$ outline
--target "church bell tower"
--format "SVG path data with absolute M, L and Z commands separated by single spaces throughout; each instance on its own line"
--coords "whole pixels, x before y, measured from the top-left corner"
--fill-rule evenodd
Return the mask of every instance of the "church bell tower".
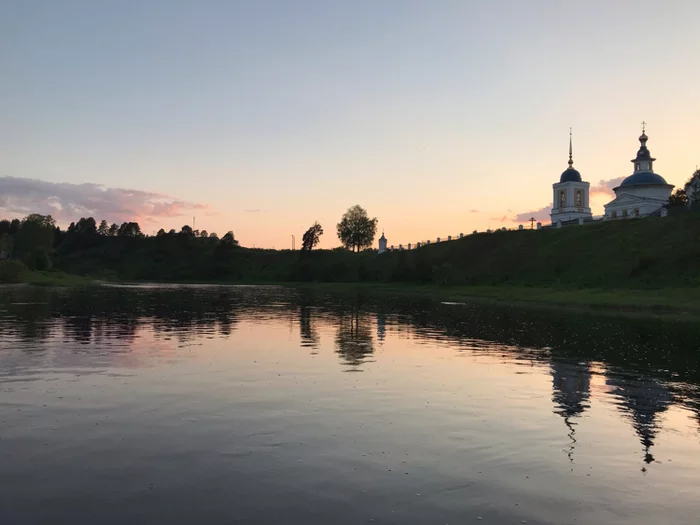
M 589 190 L 590 184 L 582 180 L 581 175 L 573 166 L 572 143 L 572 133 L 570 128 L 569 154 L 568 167 L 561 175 L 558 183 L 553 184 L 553 202 L 551 214 L 551 220 L 553 225 L 584 221 L 591 220 L 592 216 L 589 201 Z

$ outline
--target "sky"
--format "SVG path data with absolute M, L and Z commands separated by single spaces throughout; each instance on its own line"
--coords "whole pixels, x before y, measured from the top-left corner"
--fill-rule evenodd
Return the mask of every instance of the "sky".
M 336 224 L 350 205 L 364 206 L 394 246 L 503 226 L 513 228 L 533 216 L 546 222 L 554 184 L 567 166 L 569 129 L 573 127 L 574 165 L 591 185 L 592 213 L 601 214 L 615 184 L 631 172 L 643 120 L 657 171 L 671 184 L 682 185 L 700 163 L 700 30 L 700 1 L 594 0 L 583 2 L 532 0 L 447 1 L 443 0 L 220 0 L 120 0 L 8 0 L 0 4 L 0 217 L 21 217 L 31 212 L 53 214 L 62 226 L 85 215 L 114 222 L 138 220 L 146 233 L 189 225 L 221 235 L 231 229 L 244 246 L 289 248 L 315 220 L 325 228 L 320 247 L 337 247 Z

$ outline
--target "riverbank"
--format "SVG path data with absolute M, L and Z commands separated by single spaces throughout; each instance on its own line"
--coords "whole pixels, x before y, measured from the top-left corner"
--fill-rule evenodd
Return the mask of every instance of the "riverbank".
M 4 285 L 13 285 L 22 284 L 36 286 L 59 287 L 73 287 L 86 286 L 94 284 L 99 284 L 99 282 L 87 277 L 74 275 L 59 271 L 29 271 L 21 275 L 20 279 L 11 282 L 4 283 Z
M 592 311 L 598 313 L 612 313 L 625 315 L 662 317 L 669 318 L 700 319 L 700 288 L 687 289 L 675 288 L 653 290 L 625 289 L 606 290 L 602 289 L 574 289 L 499 285 L 495 286 L 457 286 L 374 284 L 342 284 L 332 283 L 302 284 L 280 283 L 280 285 L 320 293 L 338 293 L 347 292 L 368 294 L 386 294 L 427 297 L 445 302 L 473 302 L 477 301 L 507 304 L 544 309 L 571 309 Z
M 700 288 L 672 288 L 651 290 L 633 289 L 576 289 L 503 285 L 481 286 L 442 286 L 431 284 L 369 283 L 321 283 L 230 281 L 187 281 L 158 283 L 151 281 L 103 281 L 56 271 L 32 271 L 23 276 L 22 283 L 37 286 L 76 287 L 99 285 L 106 282 L 114 284 L 216 285 L 229 286 L 279 286 L 317 294 L 329 293 L 336 294 L 388 295 L 427 298 L 443 302 L 485 302 L 535 308 L 544 310 L 557 309 L 585 310 L 594 312 L 633 316 L 658 317 L 677 319 L 700 319 Z

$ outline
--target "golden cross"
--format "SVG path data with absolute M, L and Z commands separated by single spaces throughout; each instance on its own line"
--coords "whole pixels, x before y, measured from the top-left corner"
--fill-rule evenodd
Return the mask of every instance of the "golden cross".
M 646 123 L 644 120 L 642 123 L 643 129 L 643 133 L 645 133 L 645 129 Z

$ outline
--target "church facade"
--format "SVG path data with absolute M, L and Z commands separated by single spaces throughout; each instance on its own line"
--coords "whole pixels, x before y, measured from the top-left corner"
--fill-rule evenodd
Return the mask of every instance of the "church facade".
M 656 159 L 652 157 L 647 145 L 648 138 L 643 127 L 643 134 L 639 137 L 640 147 L 635 158 L 631 161 L 634 165 L 634 173 L 622 181 L 618 187 L 614 188 L 615 198 L 605 206 L 605 219 L 610 220 L 634 218 L 657 215 L 658 216 L 665 216 L 666 212 L 665 206 L 668 202 L 674 186 L 667 183 L 662 176 L 654 172 L 653 164 Z

